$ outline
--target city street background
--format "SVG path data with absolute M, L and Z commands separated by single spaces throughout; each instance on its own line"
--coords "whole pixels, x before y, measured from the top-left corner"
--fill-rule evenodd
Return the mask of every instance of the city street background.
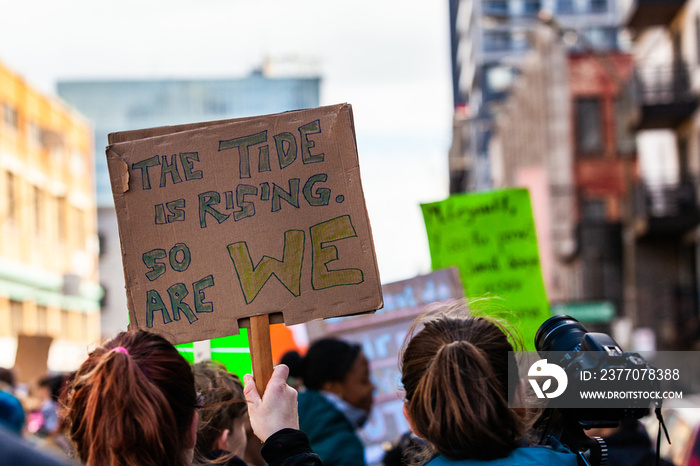
M 116 3 L 75 0 L 58 3 L 45 0 L 30 0 L 12 4 L 11 13 L 0 16 L 0 60 L 41 90 L 55 95 L 56 80 L 216 78 L 238 78 L 249 74 L 270 59 L 273 76 L 301 70 L 321 77 L 321 106 L 346 102 L 353 105 L 364 191 L 371 220 L 382 281 L 391 282 L 429 271 L 430 261 L 419 204 L 447 196 L 447 160 L 445 155 L 450 143 L 452 117 L 449 51 L 449 19 L 447 2 L 396 1 L 345 1 L 329 3 L 317 0 L 285 1 L 224 0 L 128 1 Z

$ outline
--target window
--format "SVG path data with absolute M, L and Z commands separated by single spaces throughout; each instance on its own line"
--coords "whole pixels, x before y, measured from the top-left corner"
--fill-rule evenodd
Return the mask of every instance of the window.
M 577 153 L 584 154 L 602 155 L 603 149 L 603 140 L 601 118 L 601 100 L 593 98 L 582 98 L 576 100 L 576 113 L 575 117 L 576 139 L 576 145 Z
M 582 202 L 582 219 L 585 221 L 604 221 L 606 218 L 606 204 L 604 199 L 584 199 Z
M 504 0 L 487 0 L 483 2 L 483 10 L 485 14 L 508 14 L 508 2 Z
M 43 218 L 42 214 L 43 196 L 41 189 L 35 185 L 34 190 L 34 199 L 35 221 L 35 225 L 36 233 L 39 234 L 43 228 Z
M 87 157 L 83 153 L 76 151 L 70 153 L 69 159 L 70 167 L 71 171 L 75 174 L 81 174 L 86 172 L 86 161 Z
M 598 50 L 606 50 L 617 49 L 617 29 L 613 27 L 593 27 L 586 30 L 584 34 L 593 47 Z
M 64 241 L 66 236 L 66 231 L 67 227 L 66 218 L 67 214 L 66 197 L 58 197 L 56 202 L 57 214 L 57 219 L 58 237 L 60 241 Z
M 36 145 L 42 145 L 42 133 L 41 129 L 37 123 L 30 121 L 27 126 L 27 132 L 28 132 L 27 136 L 30 143 Z
M 484 33 L 484 50 L 488 52 L 499 51 L 506 51 L 510 49 L 511 43 L 511 37 L 509 31 L 489 31 Z
M 635 152 L 636 148 L 636 141 L 635 132 L 632 130 L 630 122 L 628 118 L 632 110 L 629 106 L 624 105 L 621 99 L 615 99 L 615 119 L 616 143 L 618 154 L 625 155 Z
M 574 4 L 573 0 L 557 0 L 556 5 L 556 12 L 562 14 L 569 14 L 574 13 Z
M 608 9 L 608 1 L 606 0 L 590 0 L 589 7 L 590 12 L 597 13 L 606 12 Z
M 4 125 L 11 128 L 15 129 L 19 129 L 19 116 L 16 108 L 15 108 L 10 104 L 5 101 L 2 105 L 2 117 Z
M 37 305 L 37 335 L 45 335 L 48 333 L 47 314 L 47 310 L 46 306 Z
M 85 338 L 90 338 L 91 334 L 90 329 L 90 317 L 89 315 L 85 313 L 81 313 L 80 318 L 81 331 L 81 335 Z
M 521 31 L 513 31 L 511 38 L 511 48 L 515 51 L 527 51 L 529 48 L 529 43 L 526 31 L 519 30 Z
M 11 325 L 11 331 L 14 336 L 18 335 L 24 331 L 23 303 L 19 301 L 12 300 L 10 301 Z
M 525 0 L 524 5 L 524 9 L 525 13 L 530 15 L 532 14 L 536 14 L 540 11 L 541 7 L 541 1 L 539 0 Z
M 70 312 L 66 310 L 61 310 L 61 337 L 64 339 L 71 339 L 72 333 L 70 326 L 71 322 L 70 316 Z
M 14 174 L 8 171 L 6 174 L 6 197 L 7 201 L 6 210 L 6 219 L 12 222 L 16 221 L 17 211 L 17 198 L 15 194 L 16 190 L 16 182 Z
M 75 236 L 76 246 L 78 250 L 85 250 L 86 237 L 86 233 L 85 229 L 86 227 L 85 216 L 83 211 L 77 208 L 76 207 L 73 211 L 75 227 Z
M 102 257 L 106 254 L 107 250 L 107 236 L 102 233 L 98 233 L 98 241 L 99 253 L 99 257 Z

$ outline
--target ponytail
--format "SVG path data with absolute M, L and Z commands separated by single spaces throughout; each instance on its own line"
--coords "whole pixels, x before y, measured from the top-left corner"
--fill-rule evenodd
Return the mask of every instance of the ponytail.
M 402 352 L 401 360 L 402 382 L 406 391 L 407 407 L 416 429 L 438 453 L 455 460 L 471 458 L 489 460 L 507 456 L 518 444 L 524 434 L 526 422 L 508 406 L 508 351 L 514 351 L 504 333 L 493 323 L 485 319 L 468 316 L 454 317 L 444 315 L 433 320 L 416 322 L 409 333 Z M 424 328 L 410 339 L 418 324 L 424 324 Z
M 70 426 L 71 438 L 75 443 L 79 458 L 89 466 L 130 464 L 151 465 L 186 465 L 184 445 L 194 413 L 195 404 L 194 379 L 189 365 L 167 341 L 156 335 L 140 331 L 132 333 L 124 332 L 106 345 L 93 351 L 77 372 L 66 408 Z

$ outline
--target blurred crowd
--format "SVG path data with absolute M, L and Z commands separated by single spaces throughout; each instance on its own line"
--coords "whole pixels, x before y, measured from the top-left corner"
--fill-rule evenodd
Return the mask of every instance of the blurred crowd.
M 330 337 L 314 341 L 304 355 L 292 351 L 282 357 L 262 395 L 250 374 L 241 379 L 215 360 L 190 365 L 165 338 L 142 330 L 123 333 L 93 350 L 77 371 L 69 374 L 47 374 L 33 385 L 17 384 L 12 370 L 0 369 L 0 462 L 4 465 L 195 465 L 216 464 L 234 466 L 365 466 L 365 449 L 358 433 L 370 416 L 375 388 L 371 379 L 369 362 L 360 345 Z M 509 359 L 513 358 L 512 329 L 485 316 L 473 316 L 462 302 L 434 310 L 419 317 L 408 332 L 398 362 L 401 372 L 403 412 L 411 430 L 403 434 L 386 450 L 383 465 L 473 466 L 478 465 L 578 465 L 577 452 L 553 436 L 538 443 L 533 440 L 534 413 L 522 408 L 509 408 L 508 399 L 525 395 L 507 383 Z M 653 443 L 638 419 L 626 419 L 617 427 L 595 432 L 608 440 L 610 466 L 672 464 L 656 458 Z
M 10 369 L 0 367 L 0 425 L 12 433 L 22 437 L 38 449 L 50 455 L 69 460 L 74 457 L 70 440 L 66 435 L 65 421 L 60 412 L 60 400 L 68 387 L 73 374 L 47 374 L 33 384 L 17 383 L 14 372 Z

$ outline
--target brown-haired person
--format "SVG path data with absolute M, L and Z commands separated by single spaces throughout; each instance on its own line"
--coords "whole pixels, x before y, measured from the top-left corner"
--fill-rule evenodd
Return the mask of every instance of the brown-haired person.
M 524 410 L 513 410 L 508 405 L 508 365 L 509 353 L 513 348 L 505 332 L 491 320 L 469 315 L 463 302 L 422 316 L 414 322 L 406 337 L 400 358 L 402 381 L 405 391 L 404 414 L 415 434 L 428 442 L 429 466 L 467 466 L 491 464 L 505 466 L 577 465 L 576 455 L 561 447 L 528 447 L 525 438 L 529 427 Z
M 161 336 L 141 330 L 119 333 L 115 338 L 92 351 L 78 370 L 72 384 L 65 411 L 70 427 L 71 438 L 75 444 L 78 458 L 89 466 L 115 465 L 170 466 L 182 466 L 191 464 L 196 439 L 197 409 L 200 405 L 196 392 L 192 368 L 173 346 Z M 319 465 L 309 447 L 307 437 L 295 428 L 294 420 L 289 417 L 270 416 L 268 406 L 279 406 L 281 398 L 287 403 L 292 395 L 283 390 L 272 390 L 262 403 L 257 403 L 251 411 L 251 422 L 268 437 L 280 440 L 270 445 L 263 445 L 263 455 L 271 466 Z M 260 404 L 265 410 L 256 409 Z M 289 462 L 296 457 L 298 462 Z
M 223 364 L 213 361 L 204 361 L 194 365 L 196 391 L 203 397 L 203 406 L 199 412 L 199 419 L 197 429 L 197 440 L 195 450 L 195 464 L 219 464 L 229 466 L 246 466 L 245 462 L 241 459 L 246 449 L 247 440 L 246 427 L 248 415 L 246 402 L 243 393 L 243 386 L 239 378 L 234 374 L 228 372 Z

